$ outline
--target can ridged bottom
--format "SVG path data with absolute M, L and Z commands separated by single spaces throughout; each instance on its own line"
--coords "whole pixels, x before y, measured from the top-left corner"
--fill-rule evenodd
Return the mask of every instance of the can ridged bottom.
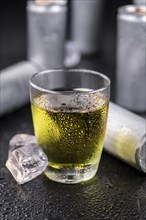
M 47 177 L 52 180 L 56 182 L 68 184 L 74 184 L 82 182 L 89 180 L 94 177 L 97 171 L 98 165 L 99 164 L 93 164 L 95 165 L 88 166 L 84 168 L 80 169 L 68 169 L 70 168 L 63 169 L 59 169 L 53 168 L 49 166 L 46 168 L 45 172 L 44 172 Z

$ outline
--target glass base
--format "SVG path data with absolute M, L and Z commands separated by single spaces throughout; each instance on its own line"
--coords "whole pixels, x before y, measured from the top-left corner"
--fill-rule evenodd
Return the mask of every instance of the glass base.
M 94 165 L 88 166 L 84 168 L 80 169 L 72 169 L 68 168 L 64 169 L 56 169 L 49 166 L 46 168 L 45 172 L 44 172 L 47 177 L 52 180 L 56 182 L 68 184 L 74 184 L 82 182 L 89 180 L 94 177 L 97 171 L 98 165 L 96 164 Z

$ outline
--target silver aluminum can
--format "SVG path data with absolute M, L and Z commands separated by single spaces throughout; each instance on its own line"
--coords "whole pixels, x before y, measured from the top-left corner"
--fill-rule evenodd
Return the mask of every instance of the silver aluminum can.
M 107 126 L 104 145 L 104 150 L 108 152 L 110 154 L 118 158 L 132 166 L 145 173 L 146 173 L 146 120 L 143 118 L 117 105 L 111 102 L 109 106 L 109 110 Z
M 48 2 L 48 5 L 38 4 L 34 1 L 28 1 L 27 8 L 27 13 L 28 41 L 28 59 L 32 61 L 41 67 L 41 69 L 62 68 L 64 65 L 64 52 L 66 32 L 66 27 L 67 5 L 67 1 L 65 0 L 53 0 L 55 1 L 50 1 L 50 5 Z
M 0 79 L 1 87 L 0 106 L 0 116 L 4 115 L 5 114 L 21 107 L 27 103 L 29 102 L 29 80 L 31 76 L 35 73 L 39 71 L 39 70 L 34 64 L 29 61 L 23 61 L 6 68 L 2 70 L 1 71 Z
M 102 0 L 72 0 L 71 3 L 71 36 L 72 40 L 76 42 L 79 49 L 83 54 L 93 54 L 98 52 L 100 45 L 100 40 L 101 30 L 100 32 L 102 18 L 104 1 Z
M 137 7 L 133 5 L 124 6 L 119 8 L 118 15 L 118 26 L 117 49 L 117 76 L 116 102 L 121 105 L 133 111 L 138 112 L 145 112 L 146 108 L 146 7 L 137 8 Z

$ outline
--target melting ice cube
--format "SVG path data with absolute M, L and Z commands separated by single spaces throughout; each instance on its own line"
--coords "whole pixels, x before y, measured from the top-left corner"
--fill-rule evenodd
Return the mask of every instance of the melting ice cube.
M 9 144 L 9 148 L 8 159 L 6 163 L 6 166 L 9 170 L 15 179 L 19 184 L 22 184 L 26 182 L 31 180 L 41 174 L 46 168 L 48 164 L 48 160 L 46 155 L 38 145 L 35 136 L 31 135 L 23 134 L 17 134 L 10 140 Z

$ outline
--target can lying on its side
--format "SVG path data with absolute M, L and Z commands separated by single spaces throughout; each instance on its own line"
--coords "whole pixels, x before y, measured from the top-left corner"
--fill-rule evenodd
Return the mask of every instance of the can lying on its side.
M 29 80 L 33 74 L 39 71 L 40 69 L 31 62 L 29 61 L 22 61 L 18 63 L 13 65 L 6 68 L 1 71 L 0 79 L 1 87 L 0 106 L 0 116 L 17 109 L 29 102 Z
M 108 119 L 106 133 L 105 137 L 104 150 L 116 157 L 120 159 L 134 167 L 143 172 L 146 173 L 146 120 L 143 118 L 117 105 L 111 102 L 110 101 Z

